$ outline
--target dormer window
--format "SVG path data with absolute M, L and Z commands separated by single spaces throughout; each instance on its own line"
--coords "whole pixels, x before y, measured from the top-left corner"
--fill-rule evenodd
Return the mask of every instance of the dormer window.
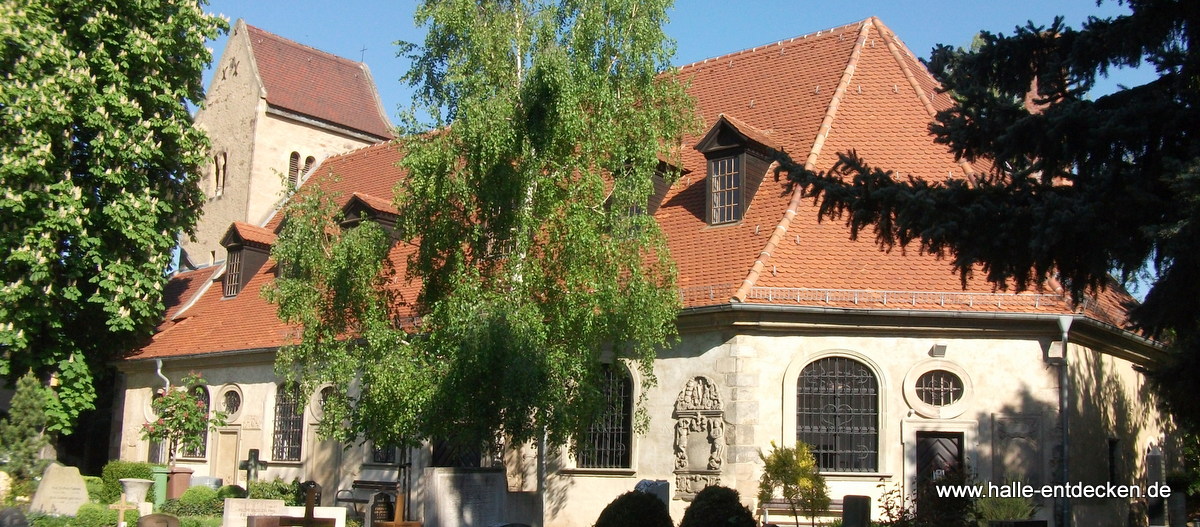
M 240 222 L 234 222 L 220 242 L 227 250 L 226 266 L 223 278 L 223 297 L 230 298 L 237 296 L 259 271 L 268 259 L 275 235 L 272 231 Z
M 224 296 L 229 297 L 236 296 L 240 291 L 242 284 L 242 247 L 231 247 L 228 250 L 224 280 Z
M 710 219 L 709 223 L 714 225 L 741 221 L 742 217 L 744 200 L 742 195 L 744 186 L 742 181 L 741 164 L 741 154 L 712 159 L 708 161 L 709 182 L 709 199 Z
M 770 164 L 770 152 L 779 148 L 768 135 L 723 113 L 710 130 L 697 144 L 695 148 L 706 156 L 707 162 L 707 192 L 706 196 L 707 212 L 707 224 L 712 225 L 735 224 L 741 222 Z

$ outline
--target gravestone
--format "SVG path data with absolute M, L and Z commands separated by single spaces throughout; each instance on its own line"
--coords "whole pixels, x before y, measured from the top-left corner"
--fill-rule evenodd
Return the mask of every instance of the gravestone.
M 222 527 L 247 527 L 247 516 L 277 516 L 285 514 L 285 504 L 284 500 L 226 498 L 222 523 Z
M 428 468 L 424 479 L 432 484 L 425 494 L 425 527 L 464 527 L 505 523 L 507 484 L 505 472 L 488 469 L 468 469 Z
M 276 515 L 264 516 L 249 516 L 246 523 L 247 527 L 334 527 L 338 525 L 337 519 L 317 517 L 315 508 L 321 493 L 321 486 L 312 481 L 308 481 L 301 484 L 306 493 L 304 510 L 302 517 Z M 344 526 L 344 508 L 335 507 L 342 511 L 342 521 Z
M 180 527 L 180 519 L 174 515 L 161 513 L 156 513 L 140 517 L 137 523 L 137 527 Z
M 266 463 L 259 460 L 259 449 L 250 449 L 248 453 L 248 459 L 240 461 L 238 466 L 239 470 L 246 470 L 247 486 L 251 482 L 257 480 L 259 470 L 263 470 L 267 468 Z
M 29 527 L 29 523 L 23 512 L 17 508 L 7 508 L 0 511 L 0 527 Z
M 670 505 L 670 497 L 669 482 L 665 480 L 655 480 L 643 479 L 635 485 L 634 490 L 655 496 L 666 505 Z
M 53 463 L 46 468 L 30 506 L 30 511 L 53 515 L 63 515 L 74 516 L 81 505 L 90 502 L 86 487 L 78 468 L 71 466 L 65 466 L 57 463 Z
M 843 527 L 868 527 L 870 524 L 871 501 L 869 496 L 851 495 L 846 495 L 843 499 L 842 523 Z

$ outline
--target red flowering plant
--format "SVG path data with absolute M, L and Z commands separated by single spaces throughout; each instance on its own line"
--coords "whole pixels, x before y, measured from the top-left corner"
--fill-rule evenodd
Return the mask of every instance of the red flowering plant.
M 203 440 L 207 437 L 204 431 L 227 424 L 225 412 L 214 412 L 210 414 L 203 386 L 206 381 L 196 372 L 190 372 L 182 381 L 182 386 L 167 390 L 159 389 L 159 394 L 151 403 L 152 410 L 159 416 L 155 421 L 143 425 L 142 438 L 168 445 L 168 465 L 175 465 L 177 449 L 182 446 L 193 451 L 201 449 Z

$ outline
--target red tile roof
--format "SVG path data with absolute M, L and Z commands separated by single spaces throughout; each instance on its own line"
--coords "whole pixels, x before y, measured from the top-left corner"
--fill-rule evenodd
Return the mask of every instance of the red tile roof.
M 386 116 L 369 70 L 364 63 L 355 62 L 278 36 L 253 26 L 246 25 L 257 70 L 265 88 L 267 101 L 269 105 L 369 134 L 381 139 L 393 137 L 392 128 Z
M 872 239 L 849 240 L 849 229 L 840 221 L 818 221 L 815 205 L 788 192 L 769 173 L 745 175 L 763 179 L 740 224 L 708 226 L 705 213 L 706 161 L 694 147 L 703 136 L 686 137 L 681 152 L 684 174 L 667 192 L 655 215 L 666 235 L 677 266 L 681 295 L 687 307 L 746 302 L 855 309 L 1049 313 L 1083 312 L 1102 322 L 1124 327 L 1124 303 L 1131 298 L 1116 286 L 1083 307 L 1070 305 L 1059 290 L 1016 294 L 996 290 L 979 277 L 972 277 L 964 284 L 948 262 L 914 250 L 882 252 Z M 927 127 L 935 110 L 949 103 L 929 74 L 884 25 L 873 19 L 684 66 L 679 75 L 688 82 L 706 131 L 722 116 L 744 135 L 754 134 L 753 140 L 779 146 L 817 170 L 830 167 L 839 152 L 856 149 L 868 162 L 925 178 L 966 177 L 971 167 L 958 164 L 945 147 L 934 143 Z M 265 268 L 236 299 L 222 299 L 219 288 L 211 288 L 191 310 L 191 329 L 179 323 L 142 350 L 140 358 L 279 345 L 288 329 L 274 319 L 274 310 L 257 293 L 270 274 Z M 327 159 L 308 181 L 335 193 L 343 205 L 352 195 L 380 208 L 391 205 L 392 189 L 404 174 L 395 166 L 401 155 L 394 144 L 383 143 Z M 398 244 L 390 254 L 398 272 L 393 286 L 407 309 L 418 293 L 419 285 L 404 279 L 404 259 L 415 250 L 411 245 Z M 277 218 L 266 227 L 275 230 Z
M 275 233 L 271 230 L 241 222 L 234 222 L 230 227 L 222 240 L 223 245 L 231 242 L 235 243 L 239 242 L 260 247 L 268 250 L 274 243 L 276 239 Z

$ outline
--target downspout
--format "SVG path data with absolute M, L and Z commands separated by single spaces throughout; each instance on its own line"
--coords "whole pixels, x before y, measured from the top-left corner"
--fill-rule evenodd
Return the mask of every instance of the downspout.
M 161 378 L 164 383 L 164 395 L 170 388 L 170 382 L 168 378 L 162 373 L 162 359 L 155 359 L 156 371 L 156 375 Z
M 1061 334 L 1061 346 L 1062 358 L 1059 368 L 1059 398 L 1060 423 L 1062 434 L 1061 443 L 1062 447 L 1061 458 L 1061 477 L 1064 488 L 1070 484 L 1069 475 L 1069 419 L 1070 409 L 1068 363 L 1068 343 L 1069 331 L 1074 319 L 1073 315 L 1063 315 L 1058 318 L 1058 324 Z M 1064 491 L 1061 509 L 1061 527 L 1069 527 L 1071 523 L 1071 502 Z

